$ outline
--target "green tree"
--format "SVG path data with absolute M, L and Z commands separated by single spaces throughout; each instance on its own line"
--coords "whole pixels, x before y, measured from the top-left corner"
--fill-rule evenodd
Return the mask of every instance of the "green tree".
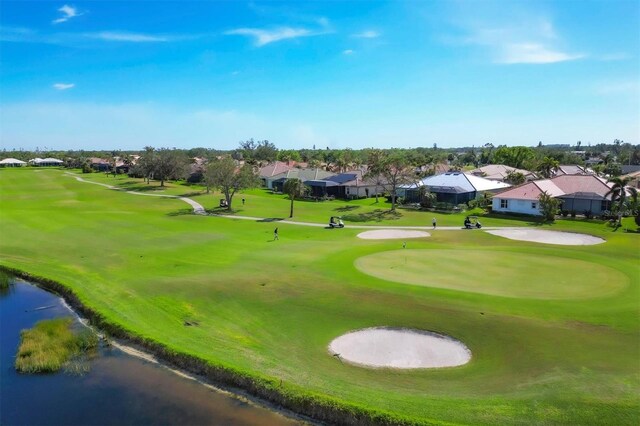
M 160 180 L 160 187 L 164 186 L 165 180 L 172 179 L 177 179 L 183 177 L 185 170 L 186 163 L 181 153 L 174 149 L 163 148 L 156 151 L 153 162 L 153 175 L 156 180 Z
M 612 207 L 617 204 L 617 210 L 618 218 L 617 223 L 619 227 L 621 225 L 622 215 L 625 210 L 625 206 L 628 196 L 630 196 L 632 200 L 637 200 L 637 189 L 632 187 L 627 186 L 632 178 L 630 177 L 613 177 L 607 181 L 612 184 L 609 191 L 605 195 L 604 197 L 611 196 Z
M 138 161 L 138 165 L 142 172 L 142 174 L 146 180 L 148 185 L 150 183 L 150 179 L 153 178 L 153 174 L 154 170 L 156 153 L 154 148 L 150 146 L 145 146 L 144 151 L 140 157 Z
M 558 169 L 559 165 L 558 161 L 551 157 L 545 157 L 535 170 L 543 177 L 546 178 L 551 178 L 555 173 Z
M 415 169 L 410 164 L 406 156 L 400 152 L 396 152 L 384 157 L 380 169 L 380 175 L 382 178 L 382 184 L 386 191 L 390 194 L 392 204 L 391 211 L 395 210 L 396 206 L 398 188 L 403 185 L 415 182 Z
M 513 147 L 501 146 L 494 151 L 492 164 L 502 164 L 517 168 L 524 168 L 525 164 L 532 160 L 535 156 L 535 151 L 529 147 L 517 146 Z
M 376 203 L 380 202 L 379 201 L 378 196 L 378 189 L 382 184 L 382 177 L 386 156 L 385 152 L 379 149 L 373 149 L 368 152 L 366 164 L 367 166 L 367 171 L 364 176 L 365 178 L 373 180 L 375 184 L 374 190 L 375 194 Z
M 295 178 L 293 179 L 288 179 L 285 183 L 283 188 L 283 192 L 287 194 L 291 200 L 290 207 L 290 218 L 294 217 L 293 216 L 294 210 L 294 202 L 296 198 L 300 197 L 305 195 L 306 191 L 306 187 L 300 179 Z
M 521 173 L 514 170 L 507 174 L 506 179 L 505 177 L 505 182 L 509 183 L 513 185 L 519 185 L 523 184 L 526 180 L 526 177 Z
M 555 220 L 555 216 L 562 203 L 561 200 L 557 199 L 553 197 L 545 191 L 539 195 L 538 199 L 540 207 L 544 220 L 552 222 Z
M 216 187 L 224 194 L 227 206 L 227 210 L 231 211 L 233 198 L 236 193 L 241 190 L 257 186 L 258 184 L 258 178 L 252 166 L 246 164 L 238 168 L 235 161 L 229 157 L 225 157 L 220 159 L 215 159 L 208 164 L 205 170 L 205 182 L 212 187 Z

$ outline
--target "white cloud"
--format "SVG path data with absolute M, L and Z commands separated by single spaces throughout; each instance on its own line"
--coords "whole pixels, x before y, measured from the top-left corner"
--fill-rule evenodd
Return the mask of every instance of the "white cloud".
M 65 5 L 59 8 L 58 11 L 62 13 L 61 17 L 52 21 L 53 24 L 57 24 L 65 22 L 71 19 L 72 18 L 82 15 L 83 14 L 79 13 L 75 7 L 71 6 L 65 4 Z
M 482 46 L 488 49 L 495 63 L 504 64 L 548 64 L 575 60 L 587 57 L 585 53 L 572 52 L 563 47 L 563 43 L 551 21 L 544 18 L 533 18 L 527 15 L 520 15 L 507 18 L 513 21 L 506 25 L 473 19 L 460 24 L 466 34 L 464 37 L 458 39 L 462 44 Z
M 98 39 L 108 41 L 141 43 L 156 42 L 166 42 L 178 39 L 177 37 L 172 37 L 139 33 L 112 31 L 102 31 L 104 32 L 92 33 L 85 33 L 85 37 Z
M 568 61 L 579 59 L 585 56 L 581 54 L 570 54 L 550 49 L 541 44 L 531 43 L 517 43 L 515 44 L 506 44 L 499 47 L 500 52 L 496 62 L 507 64 L 544 64 Z
M 318 35 L 318 33 L 314 33 L 307 29 L 302 28 L 281 27 L 273 30 L 266 30 L 251 28 L 241 28 L 225 32 L 226 35 L 243 35 L 255 38 L 255 46 L 260 47 L 275 42 L 288 39 Z
M 342 52 L 345 55 L 351 55 L 355 52 L 351 49 L 347 49 Z
M 52 87 L 56 89 L 61 91 L 70 89 L 76 86 L 72 83 L 54 83 Z
M 359 38 L 368 38 L 366 39 L 376 38 L 380 36 L 380 33 L 376 31 L 372 30 L 368 30 L 355 34 L 353 34 L 352 37 Z
M 606 96 L 613 95 L 630 95 L 637 96 L 640 92 L 640 81 L 636 80 L 623 80 L 621 81 L 609 81 L 600 83 L 595 87 L 595 91 L 597 94 Z

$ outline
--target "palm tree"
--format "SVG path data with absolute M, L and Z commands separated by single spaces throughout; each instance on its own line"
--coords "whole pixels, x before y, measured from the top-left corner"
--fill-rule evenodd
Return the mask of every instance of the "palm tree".
M 558 161 L 551 157 L 544 157 L 544 158 L 538 167 L 536 171 L 537 171 L 545 178 L 551 178 L 558 169 L 559 165 Z
M 627 188 L 628 183 L 631 181 L 631 177 L 613 177 L 608 180 L 608 182 L 613 184 L 610 189 L 605 195 L 605 197 L 611 195 L 611 201 L 613 206 L 617 201 L 618 207 L 618 219 L 617 224 L 620 226 L 625 203 L 627 199 L 627 191 L 633 200 L 637 200 L 637 192 L 636 188 L 630 187 Z
M 294 206 L 294 201 L 296 197 L 302 196 L 306 192 L 306 188 L 304 184 L 300 179 L 295 178 L 293 179 L 288 179 L 285 183 L 283 188 L 283 192 L 287 194 L 291 200 L 290 209 L 290 218 L 294 217 L 293 216 Z

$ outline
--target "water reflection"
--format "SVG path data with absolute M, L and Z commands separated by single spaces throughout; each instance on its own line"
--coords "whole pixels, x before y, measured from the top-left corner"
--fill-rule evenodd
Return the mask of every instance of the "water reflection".
M 164 367 L 130 356 L 113 347 L 103 347 L 91 362 L 89 371 L 81 376 L 62 373 L 43 375 L 19 375 L 12 366 L 19 342 L 20 329 L 31 328 L 37 321 L 71 315 L 62 300 L 38 288 L 16 280 L 0 299 L 0 399 L 0 425 L 159 425 L 174 424 L 197 425 L 291 425 L 299 423 L 277 413 L 212 390 L 195 381 L 176 375 Z

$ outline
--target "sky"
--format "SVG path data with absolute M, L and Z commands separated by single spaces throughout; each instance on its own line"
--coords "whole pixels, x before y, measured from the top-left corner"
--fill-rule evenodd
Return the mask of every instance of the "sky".
M 0 149 L 115 149 L 136 150 L 148 145 L 159 147 L 234 149 L 242 139 L 269 140 L 281 149 L 390 147 L 507 145 L 574 144 L 580 140 L 583 146 L 620 139 L 633 144 L 640 144 L 640 0 L 488 1 L 194 1 L 1 1 L 0 6 Z

